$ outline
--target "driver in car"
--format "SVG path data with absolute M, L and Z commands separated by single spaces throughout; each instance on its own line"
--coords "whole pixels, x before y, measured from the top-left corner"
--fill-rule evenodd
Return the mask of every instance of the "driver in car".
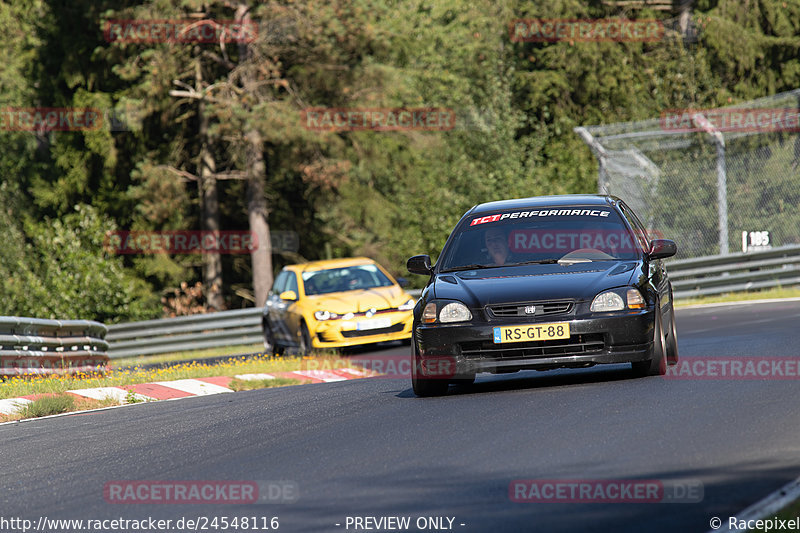
M 502 228 L 496 227 L 487 229 L 484 235 L 485 243 L 488 252 L 493 265 L 499 266 L 514 263 L 520 260 L 513 254 L 509 248 L 508 243 L 509 234 Z

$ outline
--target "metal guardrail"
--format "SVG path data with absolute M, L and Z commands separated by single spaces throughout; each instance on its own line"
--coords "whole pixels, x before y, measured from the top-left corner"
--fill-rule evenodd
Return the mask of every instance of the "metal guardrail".
M 33 318 L 0 316 L 0 375 L 7 376 L 25 374 L 47 374 L 58 370 L 81 371 L 90 371 L 106 364 L 109 359 L 108 355 L 109 343 L 104 339 L 108 328 L 102 323 L 84 320 L 50 320 Z
M 261 323 L 262 317 L 262 308 L 249 308 L 243 309 L 180 317 L 109 325 L 107 339 L 110 344 L 109 354 L 112 359 L 132 356 L 196 350 L 220 347 L 256 344 L 263 342 Z
M 800 246 L 790 245 L 756 252 L 734 253 L 722 256 L 709 256 L 680 260 L 667 263 L 667 270 L 672 283 L 675 298 L 685 298 L 795 285 L 800 283 Z
M 261 324 L 262 308 L 248 308 L 237 310 L 156 320 L 109 325 L 106 338 L 110 345 L 109 355 L 112 359 L 133 356 L 197 350 L 210 348 L 259 344 L 263 342 Z M 800 245 L 775 248 L 759 252 L 735 253 L 723 256 L 707 256 L 669 262 L 667 266 L 676 299 L 800 284 Z M 421 290 L 407 290 L 412 296 L 419 297 Z
M 142 355 L 148 355 L 222 347 L 251 345 L 263 343 L 262 320 L 262 308 L 248 308 L 244 309 L 163 319 L 118 324 L 108 326 L 109 355 L 111 359 Z M 421 290 L 406 290 L 410 295 L 417 297 L 421 294 Z

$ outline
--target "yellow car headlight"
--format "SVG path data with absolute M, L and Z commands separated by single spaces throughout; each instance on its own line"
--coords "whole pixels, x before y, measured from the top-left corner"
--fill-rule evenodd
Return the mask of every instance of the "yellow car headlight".
M 415 303 L 416 303 L 414 299 L 409 299 L 408 301 L 398 307 L 398 310 L 402 311 L 406 311 L 413 310 Z

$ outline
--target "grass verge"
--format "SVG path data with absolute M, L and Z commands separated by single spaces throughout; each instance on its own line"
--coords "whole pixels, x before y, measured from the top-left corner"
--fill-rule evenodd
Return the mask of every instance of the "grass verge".
M 59 395 L 46 396 L 35 400 L 31 403 L 26 405 L 20 412 L 22 418 L 31 418 L 48 416 L 63 413 L 74 409 L 75 399 L 73 396 L 65 394 L 57 394 Z
M 312 368 L 338 368 L 351 366 L 347 360 L 331 355 L 321 355 L 313 357 L 273 357 L 262 355 L 251 359 L 239 358 L 216 364 L 206 364 L 191 362 L 162 369 L 140 369 L 136 368 L 110 369 L 103 373 L 85 373 L 38 376 L 12 377 L 0 382 L 0 399 L 34 396 L 33 401 L 13 415 L 0 415 L 0 422 L 5 422 L 110 406 L 121 404 L 112 398 L 101 401 L 78 397 L 65 392 L 71 390 L 104 387 L 120 387 L 142 383 L 214 376 L 235 376 L 241 374 L 248 374 L 288 372 Z M 229 386 L 235 391 L 284 386 L 307 383 L 299 380 L 282 378 L 260 380 L 245 380 L 233 378 Z M 131 392 L 123 399 L 122 404 L 137 403 L 144 401 Z
M 64 393 L 60 394 L 48 394 L 42 395 L 23 407 L 17 412 L 13 414 L 0 415 L 0 422 L 6 422 L 32 418 L 44 417 L 69 412 L 108 407 L 114 405 L 118 405 L 117 401 L 111 398 L 103 400 L 96 400 L 88 398 L 82 398 L 69 394 Z
M 127 357 L 112 360 L 112 366 L 116 368 L 146 364 L 155 364 L 169 362 L 195 360 L 214 357 L 243 354 L 256 353 L 261 353 L 265 350 L 263 344 L 254 344 L 252 345 L 237 346 L 209 349 L 178 352 L 154 355 Z
M 759 291 L 738 292 L 712 296 L 694 298 L 678 299 L 675 300 L 675 307 L 678 308 L 693 305 L 742 301 L 765 299 L 775 299 L 800 297 L 800 288 L 791 287 L 789 288 L 775 288 Z
M 278 387 L 298 384 L 303 383 L 302 381 L 288 378 L 274 378 L 276 379 L 256 380 L 249 380 L 233 379 L 228 386 L 235 391 L 241 391 L 259 389 L 263 388 Z
M 239 374 L 289 372 L 306 368 L 314 368 L 321 364 L 328 368 L 350 366 L 347 361 L 335 356 L 325 355 L 313 357 L 272 357 L 264 355 L 249 359 L 239 358 L 216 364 L 207 364 L 191 362 L 161 369 L 150 369 L 144 370 L 136 368 L 110 369 L 103 373 L 98 372 L 24 377 L 13 377 L 0 382 L 0 399 L 21 397 L 38 394 L 59 394 L 70 390 L 101 387 L 118 387 L 135 384 L 203 377 L 222 376 L 234 376 Z M 278 382 L 268 386 L 278 386 Z M 265 380 L 272 383 L 277 380 Z

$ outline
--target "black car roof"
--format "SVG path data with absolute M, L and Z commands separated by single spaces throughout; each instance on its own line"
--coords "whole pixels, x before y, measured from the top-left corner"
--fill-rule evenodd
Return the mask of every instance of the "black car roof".
M 490 202 L 477 205 L 467 212 L 470 214 L 476 214 L 500 211 L 502 210 L 543 207 L 546 206 L 550 207 L 575 206 L 611 205 L 620 199 L 612 195 L 589 194 L 573 194 L 571 195 L 564 195 L 544 196 L 525 198 L 503 200 Z

